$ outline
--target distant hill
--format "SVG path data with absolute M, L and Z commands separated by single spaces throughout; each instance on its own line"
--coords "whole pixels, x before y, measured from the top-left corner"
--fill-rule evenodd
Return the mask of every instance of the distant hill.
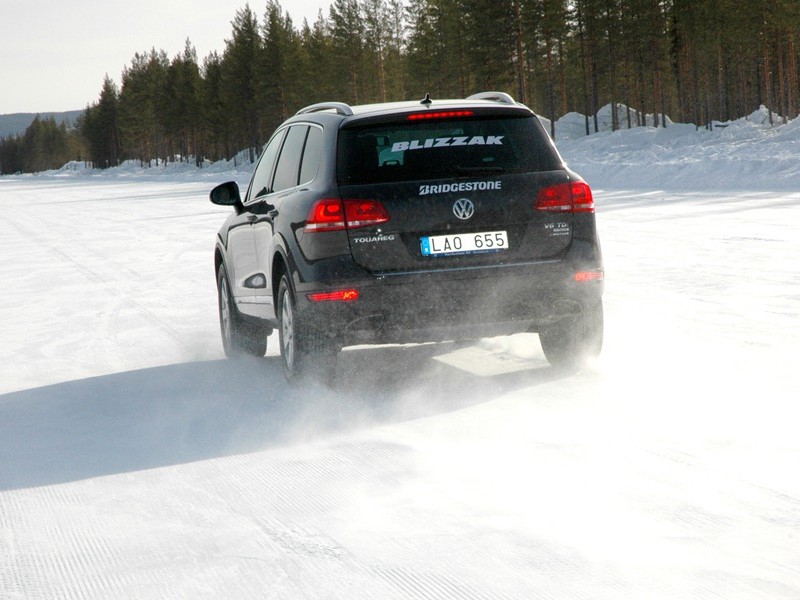
M 83 114 L 85 110 L 76 110 L 74 111 L 38 113 L 17 113 L 4 115 L 0 115 L 0 138 L 23 134 L 33 121 L 38 114 L 42 118 L 54 117 L 58 124 L 64 121 L 69 121 L 70 125 L 75 125 L 79 116 Z

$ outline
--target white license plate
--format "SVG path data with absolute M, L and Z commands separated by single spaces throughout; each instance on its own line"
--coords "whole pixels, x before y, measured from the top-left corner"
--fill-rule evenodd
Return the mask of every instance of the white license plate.
M 465 254 L 473 254 L 502 251 L 508 249 L 507 231 L 484 232 L 420 237 L 420 243 L 422 256 L 439 256 Z

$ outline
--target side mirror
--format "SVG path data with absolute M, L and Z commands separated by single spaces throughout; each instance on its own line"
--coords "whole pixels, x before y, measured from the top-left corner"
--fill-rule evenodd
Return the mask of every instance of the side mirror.
M 238 183 L 231 181 L 218 185 L 211 190 L 210 195 L 210 201 L 214 204 L 224 206 L 234 206 L 241 204 L 241 200 Z

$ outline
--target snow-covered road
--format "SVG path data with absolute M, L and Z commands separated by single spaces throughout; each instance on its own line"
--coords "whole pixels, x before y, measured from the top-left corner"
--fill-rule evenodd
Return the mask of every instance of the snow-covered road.
M 265 360 L 224 361 L 217 330 L 211 243 L 225 212 L 206 202 L 209 180 L 45 176 L 0 179 L 0 593 L 6 598 L 275 598 L 279 599 L 800 598 L 800 380 L 796 368 L 800 339 L 800 193 L 702 193 L 595 189 L 606 267 L 606 347 L 596 366 L 567 377 L 548 368 L 533 334 L 473 343 L 350 349 L 341 355 L 338 390 L 290 388 L 284 383 L 273 338 Z

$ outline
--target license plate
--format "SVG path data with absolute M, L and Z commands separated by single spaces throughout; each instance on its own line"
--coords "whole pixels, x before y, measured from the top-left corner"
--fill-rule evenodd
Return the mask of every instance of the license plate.
M 461 254 L 475 254 L 501 251 L 508 249 L 507 231 L 485 232 L 431 236 L 425 236 L 420 239 L 421 252 L 423 256 L 449 256 Z

